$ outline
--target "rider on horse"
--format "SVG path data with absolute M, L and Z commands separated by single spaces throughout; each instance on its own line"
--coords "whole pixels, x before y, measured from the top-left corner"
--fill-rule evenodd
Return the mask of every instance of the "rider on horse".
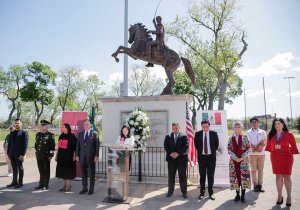
M 164 27 L 162 23 L 162 19 L 161 16 L 156 16 L 156 22 L 154 18 L 153 21 L 156 30 L 155 31 L 151 31 L 152 34 L 156 34 L 156 40 L 154 41 L 149 41 L 146 43 L 146 47 L 147 57 L 150 62 L 151 59 L 151 47 L 153 46 L 157 46 L 157 50 L 160 50 L 160 48 L 163 48 L 165 43 L 164 41 L 165 31 Z M 146 66 L 147 67 L 153 67 L 153 64 L 149 62 Z

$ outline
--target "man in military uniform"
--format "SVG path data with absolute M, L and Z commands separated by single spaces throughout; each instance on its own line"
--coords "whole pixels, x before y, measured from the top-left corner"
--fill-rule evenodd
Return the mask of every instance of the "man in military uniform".
M 153 23 L 155 27 L 155 31 L 151 31 L 151 33 L 156 35 L 156 40 L 154 41 L 148 41 L 146 45 L 147 53 L 147 57 L 150 62 L 151 59 L 151 47 L 153 46 L 157 46 L 157 50 L 160 50 L 160 48 L 163 48 L 165 43 L 164 40 L 165 35 L 165 31 L 164 27 L 162 23 L 162 19 L 161 16 L 156 16 L 156 22 L 154 18 L 153 21 Z M 153 64 L 149 62 L 146 66 L 147 67 L 153 67 Z
M 35 141 L 36 156 L 38 167 L 40 175 L 40 179 L 39 184 L 35 189 L 47 190 L 49 186 L 50 170 L 50 162 L 54 154 L 55 147 L 54 134 L 48 131 L 49 122 L 45 120 L 40 120 L 41 126 L 41 131 L 36 134 L 36 143 Z

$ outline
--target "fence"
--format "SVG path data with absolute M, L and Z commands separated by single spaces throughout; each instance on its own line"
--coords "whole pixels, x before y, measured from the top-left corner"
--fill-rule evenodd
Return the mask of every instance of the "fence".
M 142 176 L 147 177 L 168 177 L 168 174 L 167 163 L 165 160 L 165 151 L 163 147 L 147 147 L 146 153 L 142 153 Z M 106 179 L 107 163 L 107 147 L 103 146 L 100 146 L 100 158 L 97 167 L 96 173 L 103 175 Z M 131 165 L 130 176 L 138 176 L 138 155 L 136 154 L 132 154 L 132 161 Z M 198 178 L 198 168 L 197 166 L 193 167 L 188 166 L 187 171 L 188 178 Z

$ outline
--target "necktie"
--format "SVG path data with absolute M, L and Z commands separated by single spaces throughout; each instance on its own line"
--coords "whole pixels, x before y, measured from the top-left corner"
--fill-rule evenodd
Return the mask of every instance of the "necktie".
M 175 136 L 175 145 L 177 142 L 177 138 L 178 138 L 176 133 Z
M 88 131 L 85 132 L 84 141 L 87 142 L 88 138 Z
M 204 152 L 206 156 L 208 154 L 207 141 L 207 135 L 205 132 L 204 143 Z

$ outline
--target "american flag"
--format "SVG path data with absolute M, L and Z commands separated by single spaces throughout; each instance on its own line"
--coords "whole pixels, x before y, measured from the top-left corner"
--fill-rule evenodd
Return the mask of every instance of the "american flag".
M 188 153 L 189 165 L 193 167 L 193 166 L 197 165 L 197 152 L 194 145 L 194 132 L 192 123 L 189 116 L 189 112 L 188 103 L 186 103 L 186 132 L 188 139 L 189 144 Z

